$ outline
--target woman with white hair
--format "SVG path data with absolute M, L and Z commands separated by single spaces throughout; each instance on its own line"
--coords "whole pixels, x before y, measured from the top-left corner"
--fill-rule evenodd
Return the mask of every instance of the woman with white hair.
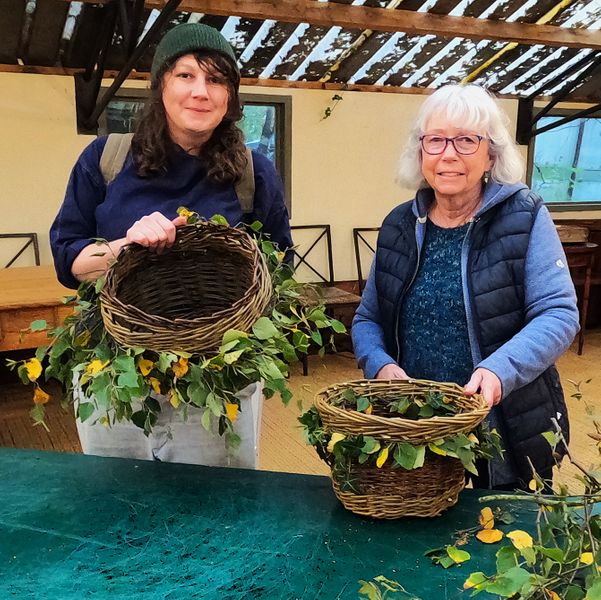
M 492 409 L 488 420 L 500 432 L 506 452 L 503 458 L 480 466 L 474 486 L 501 489 L 524 488 L 532 477 L 532 465 L 543 479 L 552 480 L 553 452 L 541 433 L 554 429 L 554 418 L 568 439 L 569 425 L 562 389 L 554 362 L 569 346 L 578 330 L 578 314 L 574 289 L 555 227 L 542 199 L 521 183 L 522 161 L 505 125 L 506 118 L 490 94 L 476 85 L 448 85 L 434 92 L 423 104 L 400 163 L 400 182 L 419 188 L 414 199 L 395 208 L 384 221 L 379 234 L 374 263 L 351 329 L 357 359 L 367 378 L 392 379 L 418 378 L 459 383 L 469 395 L 480 391 Z

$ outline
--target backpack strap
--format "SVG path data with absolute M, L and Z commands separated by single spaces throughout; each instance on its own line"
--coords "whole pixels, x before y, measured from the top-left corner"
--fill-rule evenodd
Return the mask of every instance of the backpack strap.
M 239 200 L 243 214 L 248 214 L 253 212 L 254 206 L 255 184 L 253 159 L 251 149 L 246 147 L 247 164 L 240 180 L 235 186 L 235 190 Z
M 110 133 L 108 137 L 100 159 L 99 167 L 104 179 L 106 185 L 110 184 L 121 171 L 128 153 L 130 151 L 133 133 L 127 133 L 123 134 L 117 133 Z
M 106 185 L 110 184 L 121 171 L 128 153 L 130 151 L 133 133 L 110 133 L 101 156 L 99 166 Z M 235 189 L 243 214 L 253 213 L 254 207 L 255 184 L 253 158 L 251 149 L 246 147 L 247 164 L 240 180 L 236 185 Z

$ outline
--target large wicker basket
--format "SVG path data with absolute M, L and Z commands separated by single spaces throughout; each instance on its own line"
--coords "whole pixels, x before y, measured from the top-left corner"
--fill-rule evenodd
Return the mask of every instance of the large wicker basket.
M 123 250 L 114 264 L 109 268 L 100 299 L 102 317 L 107 331 L 116 341 L 125 346 L 136 346 L 158 351 L 181 351 L 207 353 L 215 350 L 220 345 L 224 332 L 232 328 L 247 332 L 271 302 L 272 286 L 267 264 L 255 241 L 245 231 L 209 222 L 178 227 L 175 244 L 160 255 L 134 243 Z
M 315 399 L 315 405 L 327 430 L 348 435 L 369 435 L 383 442 L 405 442 L 418 445 L 459 433 L 472 431 L 487 416 L 488 408 L 481 395 L 466 396 L 458 385 L 419 380 L 359 380 L 328 387 L 318 393 Z M 457 502 L 458 496 L 465 484 L 465 471 L 460 461 L 454 458 L 439 456 L 428 453 L 423 467 L 411 471 L 384 465 L 381 469 L 367 465 L 353 465 L 349 476 L 359 493 L 342 489 L 341 484 L 333 474 L 333 486 L 335 494 L 346 508 L 355 513 L 377 518 L 392 519 L 409 516 L 428 517 L 436 516 Z M 461 409 L 457 415 L 414 420 L 378 414 L 378 407 L 400 396 L 419 397 L 430 390 L 442 393 Z M 375 413 L 368 414 L 336 406 L 344 391 L 351 389 L 359 396 L 369 397 Z

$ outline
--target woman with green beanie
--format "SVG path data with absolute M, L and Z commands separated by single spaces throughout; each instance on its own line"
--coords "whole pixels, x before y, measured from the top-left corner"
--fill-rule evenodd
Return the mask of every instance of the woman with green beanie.
M 105 272 L 109 259 L 129 243 L 137 243 L 160 253 L 174 243 L 176 227 L 184 223 L 175 211 L 182 205 L 206 218 L 221 213 L 232 226 L 242 222 L 262 221 L 265 231 L 283 250 L 293 246 L 281 180 L 272 163 L 262 155 L 253 151 L 254 196 L 251 200 L 251 209 L 244 211 L 237 184 L 249 173 L 249 160 L 242 133 L 236 124 L 242 117 L 239 95 L 240 76 L 233 48 L 217 30 L 200 23 L 185 23 L 172 28 L 159 42 L 152 62 L 150 96 L 122 166 L 108 178 L 103 161 L 107 137 L 96 138 L 83 152 L 72 171 L 64 201 L 50 231 L 50 239 L 58 278 L 65 285 L 76 288 L 82 280 L 97 278 Z M 85 453 L 204 464 L 228 464 L 255 468 L 262 396 L 260 386 L 255 384 L 239 392 L 245 400 L 237 426 L 243 440 L 237 457 L 227 457 L 221 440 L 205 433 L 193 414 L 183 423 L 165 402 L 155 430 L 149 437 L 131 423 L 116 423 L 108 429 L 100 425 L 77 422 L 82 447 Z M 94 238 L 108 239 L 110 250 L 100 257 Z

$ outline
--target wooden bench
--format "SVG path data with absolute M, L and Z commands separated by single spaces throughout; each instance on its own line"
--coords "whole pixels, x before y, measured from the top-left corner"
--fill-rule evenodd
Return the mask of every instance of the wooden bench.
M 59 325 L 73 309 L 62 302 L 63 297 L 76 293 L 57 282 L 54 266 L 34 266 L 32 267 L 14 267 L 0 270 L 0 352 L 32 348 L 49 343 L 45 332 L 37 332 L 28 334 L 21 340 L 23 330 L 28 328 L 33 320 L 44 319 L 51 328 Z

